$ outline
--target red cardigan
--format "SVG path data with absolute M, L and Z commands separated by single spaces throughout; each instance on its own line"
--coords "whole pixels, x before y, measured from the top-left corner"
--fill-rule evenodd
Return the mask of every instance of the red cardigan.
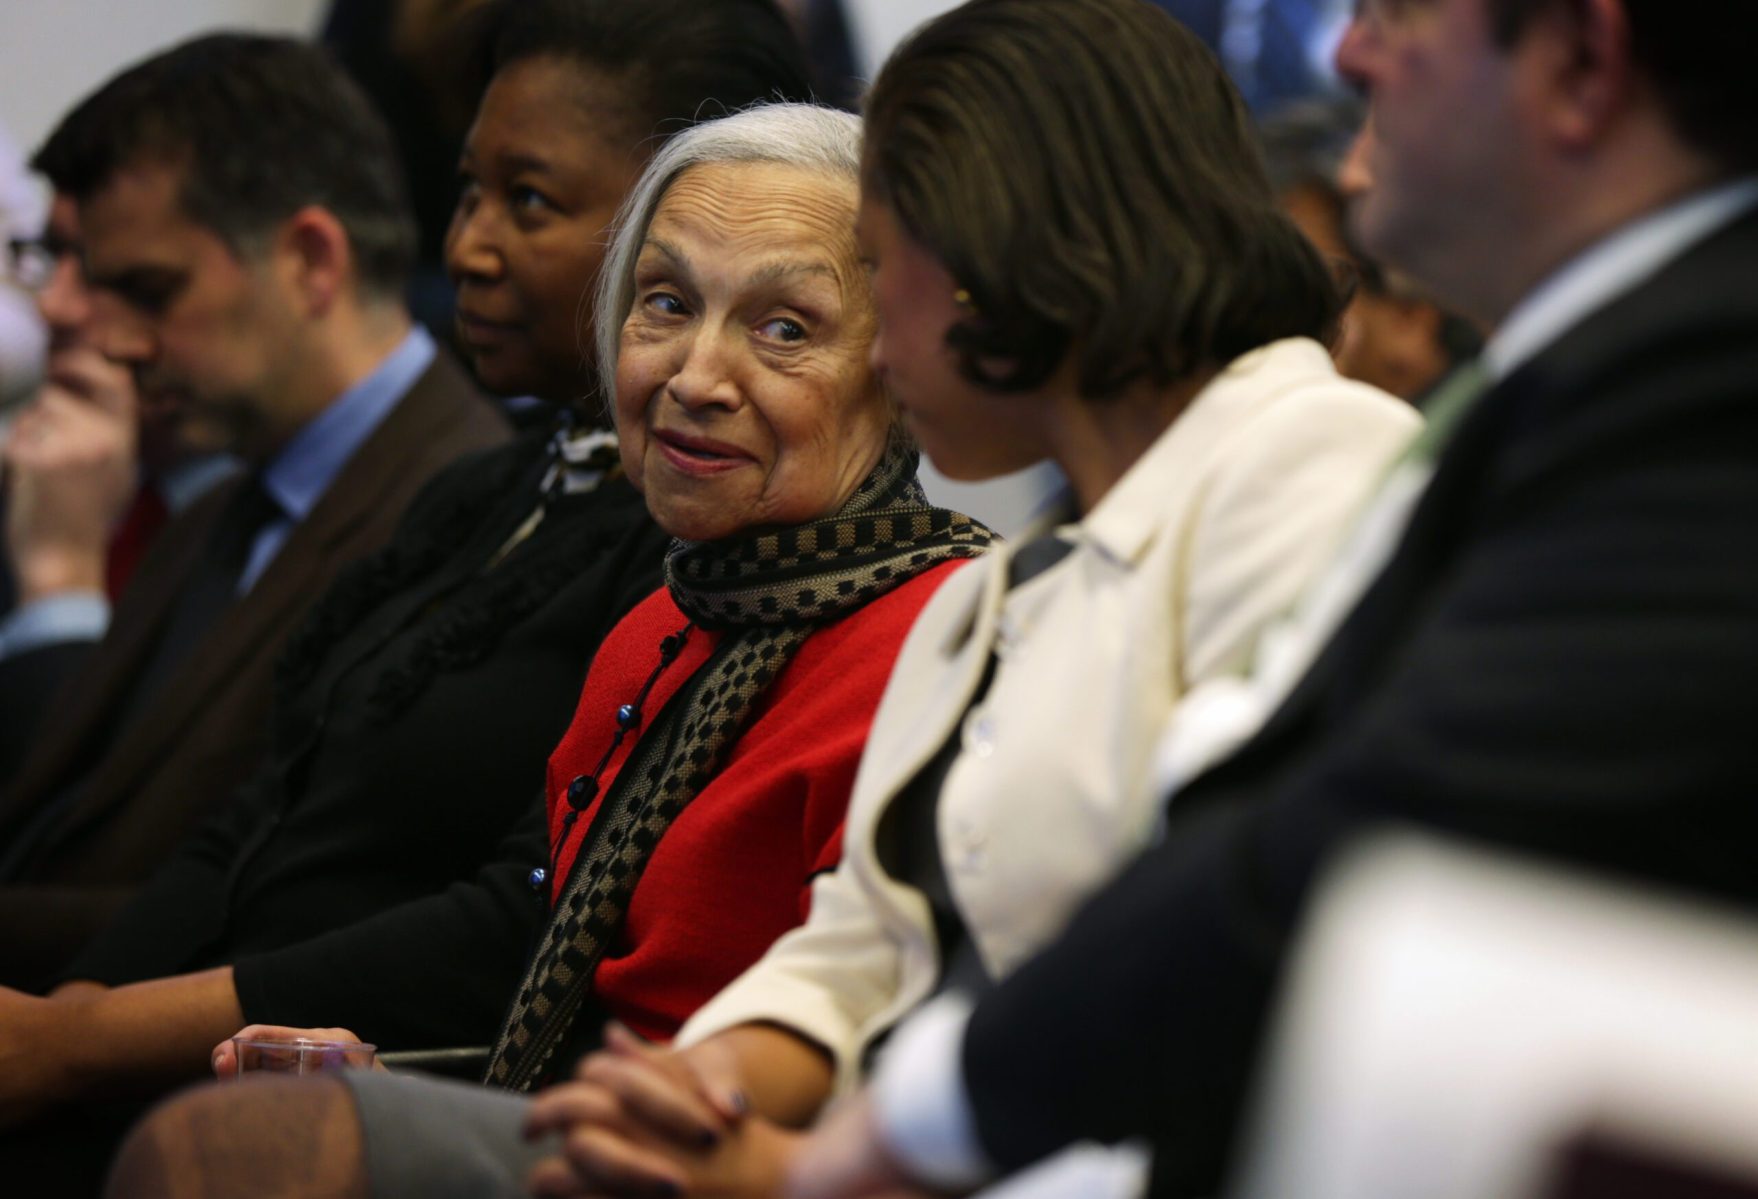
M 656 848 L 632 897 L 622 934 L 597 968 L 593 989 L 609 1014 L 649 1038 L 669 1039 L 692 1012 L 758 958 L 777 937 L 807 918 L 812 878 L 839 861 L 843 819 L 868 729 L 904 637 L 932 593 L 963 561 L 938 565 L 807 639 L 765 695 L 721 771 L 678 816 Z M 562 831 L 568 782 L 594 767 L 613 738 L 617 706 L 633 701 L 659 661 L 659 642 L 687 623 L 663 587 L 627 614 L 602 644 L 589 671 L 572 724 L 548 762 L 547 796 L 552 848 Z M 680 657 L 658 678 L 644 706 L 648 723 L 709 656 L 720 634 L 694 629 Z M 583 813 L 558 853 L 551 903 L 558 894 L 601 802 L 637 739 L 628 737 L 606 769 L 596 802 Z

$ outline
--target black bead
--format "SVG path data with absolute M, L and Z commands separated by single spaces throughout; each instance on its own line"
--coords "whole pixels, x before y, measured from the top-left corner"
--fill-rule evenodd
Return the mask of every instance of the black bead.
M 593 776 L 587 775 L 577 776 L 569 783 L 566 794 L 570 806 L 577 810 L 581 810 L 588 806 L 596 796 L 598 789 L 598 782 Z
M 616 720 L 618 727 L 625 730 L 631 729 L 638 724 L 641 718 L 641 710 L 632 704 L 624 704 L 617 709 Z
M 547 870 L 541 866 L 532 870 L 528 876 L 528 882 L 532 890 L 540 890 L 547 880 Z

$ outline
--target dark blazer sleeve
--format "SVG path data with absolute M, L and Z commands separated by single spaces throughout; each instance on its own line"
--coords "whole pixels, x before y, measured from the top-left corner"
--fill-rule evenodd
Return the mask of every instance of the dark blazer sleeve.
M 475 877 L 458 881 L 439 893 L 396 906 L 373 917 L 278 951 L 241 957 L 234 965 L 235 986 L 247 1021 L 306 1027 L 327 1026 L 344 1019 L 351 1031 L 384 1049 L 439 1048 L 487 1043 L 496 1033 L 503 1011 L 518 984 L 531 941 L 545 917 L 545 891 L 530 886 L 529 873 L 549 860 L 542 798 L 538 796 Z
M 197 960 L 204 948 L 221 938 L 227 917 L 229 874 L 251 830 L 273 815 L 266 799 L 267 780 L 241 788 L 237 797 L 218 811 L 186 840 L 174 857 L 122 907 L 61 974 L 61 980 L 90 980 L 114 986 L 167 974 L 166 962 L 185 964 Z
M 96 641 L 72 640 L 43 646 L 0 660 L 0 785 L 13 776 L 30 750 L 49 701 L 66 681 L 71 678 L 96 646 Z
M 1749 900 L 1758 890 L 1752 786 L 1758 775 L 1750 690 L 1758 671 L 1758 478 L 1750 448 L 1758 443 L 1757 368 L 1730 375 L 1706 359 L 1690 372 L 1606 379 L 1588 414 L 1551 437 L 1524 438 L 1481 466 L 1480 501 L 1447 517 L 1466 528 L 1456 557 L 1423 565 L 1434 586 L 1411 600 L 1396 652 L 1331 662 L 1327 688 L 1311 705 L 1317 732 L 1296 752 L 1256 743 L 1176 799 L 1167 836 L 1092 901 L 1054 945 L 984 999 L 969 1028 L 962 1055 L 982 1142 L 997 1162 L 1015 1168 L 1078 1138 L 1152 1134 L 1164 1194 L 1194 1193 L 1214 1184 L 1251 1070 L 1276 976 L 1316 873 L 1344 840 L 1385 821 L 1407 821 L 1716 895 Z M 1338 639 L 1371 639 L 1372 591 Z M 1690 420 L 1665 419 L 1667 405 L 1695 410 Z

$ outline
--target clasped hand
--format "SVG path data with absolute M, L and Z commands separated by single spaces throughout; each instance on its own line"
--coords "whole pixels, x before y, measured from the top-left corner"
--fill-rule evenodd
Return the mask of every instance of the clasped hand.
M 537 1196 L 772 1196 L 778 1194 L 797 1137 L 751 1111 L 731 1060 L 704 1044 L 688 1054 L 649 1044 L 615 1023 L 607 1031 L 604 1049 L 581 1062 L 575 1081 L 550 1088 L 533 1099 L 525 1132 L 533 1140 L 552 1135 L 558 1138 L 558 1154 L 539 1163 L 526 1182 Z

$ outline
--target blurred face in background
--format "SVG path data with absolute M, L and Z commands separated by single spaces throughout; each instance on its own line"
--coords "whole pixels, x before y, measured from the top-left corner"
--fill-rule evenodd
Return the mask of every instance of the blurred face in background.
M 69 196 L 58 193 L 53 197 L 41 244 L 53 265 L 36 298 L 38 311 L 48 329 L 50 354 L 62 352 L 85 342 L 92 309 L 91 293 L 86 284 L 81 263 L 82 245 L 76 202 Z
M 92 289 L 91 337 L 100 350 L 132 370 L 138 390 L 173 405 L 179 449 L 189 452 L 228 449 L 261 457 L 305 419 L 298 382 L 306 372 L 303 303 L 292 251 L 277 230 L 264 238 L 264 245 L 235 249 L 216 232 L 188 217 L 181 205 L 182 167 L 148 160 L 123 169 L 79 206 L 88 286 Z
M 513 63 L 496 74 L 468 136 L 460 163 L 464 187 L 446 241 L 447 264 L 458 289 L 456 329 L 484 387 L 505 395 L 530 394 L 561 403 L 577 399 L 589 391 L 592 299 L 608 239 L 606 229 L 643 165 L 624 112 L 604 80 L 562 58 L 540 57 Z
M 1508 252 L 1507 231 L 1524 227 L 1531 215 L 1533 150 L 1524 114 L 1528 52 L 1523 48 L 1507 49 L 1495 43 L 1485 0 L 1362 0 L 1337 50 L 1337 67 L 1367 98 L 1372 132 L 1359 147 L 1351 168 L 1362 189 L 1351 209 L 1352 226 L 1362 249 L 1466 307 L 1488 265 L 1501 261 Z

